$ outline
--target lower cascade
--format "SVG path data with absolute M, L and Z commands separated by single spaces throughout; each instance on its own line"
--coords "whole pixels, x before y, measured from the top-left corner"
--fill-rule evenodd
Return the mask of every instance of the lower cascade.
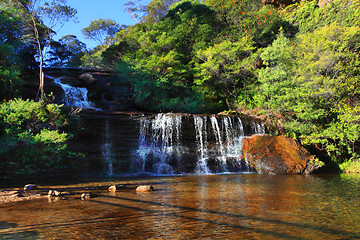
M 165 114 L 158 114 L 152 117 L 143 117 L 140 121 L 139 146 L 133 155 L 133 164 L 132 168 L 133 172 L 140 172 L 158 174 L 182 174 L 186 173 L 195 174 L 208 174 L 238 172 L 250 172 L 249 167 L 242 157 L 241 145 L 244 137 L 255 134 L 265 134 L 265 129 L 263 123 L 256 123 L 252 122 L 244 127 L 243 120 L 238 116 L 196 115 L 167 113 Z

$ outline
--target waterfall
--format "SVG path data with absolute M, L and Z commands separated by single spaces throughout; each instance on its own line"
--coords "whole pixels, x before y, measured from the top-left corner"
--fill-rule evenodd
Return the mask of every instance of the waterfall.
M 140 171 L 145 172 L 151 172 L 159 174 L 173 174 L 173 169 L 170 161 L 174 159 L 178 159 L 182 151 L 180 143 L 181 135 L 181 124 L 182 120 L 180 115 L 168 113 L 169 114 L 158 114 L 153 120 L 145 119 L 141 119 L 140 123 L 139 146 L 138 150 L 136 152 L 139 162 Z
M 107 164 L 106 168 L 104 172 L 106 172 L 108 176 L 112 176 L 113 174 L 113 160 L 112 143 L 110 140 L 110 126 L 109 119 L 106 119 L 105 122 L 104 142 L 101 147 L 103 159 L 105 164 Z
M 65 95 L 64 99 L 64 103 L 67 105 L 73 106 L 86 109 L 96 109 L 94 104 L 93 103 L 89 101 L 87 96 L 88 90 L 85 88 L 78 87 L 74 87 L 68 84 L 64 83 L 61 82 L 61 78 L 53 78 L 49 76 L 46 76 L 51 78 L 55 81 L 53 82 L 57 84 L 64 90 Z
M 197 116 L 194 116 L 194 120 L 196 135 L 196 139 L 198 151 L 200 154 L 199 159 L 197 163 L 196 169 L 196 173 L 201 174 L 201 173 L 206 174 L 210 173 L 210 171 L 207 165 L 206 161 L 208 157 L 208 153 L 206 148 L 205 147 L 207 144 L 207 137 L 206 124 L 207 122 L 205 117 L 205 119 L 201 117 Z
M 248 124 L 245 131 L 242 119 L 236 116 L 197 115 L 179 114 L 168 113 L 166 114 L 160 114 L 150 117 L 145 117 L 140 120 L 139 146 L 134 155 L 135 168 L 133 172 L 147 172 L 157 174 L 180 174 L 184 173 L 203 174 L 249 171 L 247 164 L 241 158 L 242 152 L 241 145 L 245 135 L 261 134 L 265 133 L 264 125 L 254 123 Z

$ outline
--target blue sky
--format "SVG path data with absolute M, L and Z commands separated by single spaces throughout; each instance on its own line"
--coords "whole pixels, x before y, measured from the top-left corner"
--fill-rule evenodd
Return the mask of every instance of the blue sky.
M 132 25 L 137 23 L 125 10 L 124 4 L 130 0 L 68 0 L 66 4 L 74 8 L 78 11 L 77 15 L 78 23 L 71 21 L 65 24 L 63 28 L 58 32 L 55 38 L 57 40 L 63 36 L 68 35 L 76 35 L 78 39 L 86 44 L 88 48 L 93 48 L 97 45 L 96 42 L 87 39 L 86 40 L 81 32 L 82 29 L 90 25 L 91 20 L 103 18 L 109 18 L 115 21 L 120 25 Z M 141 2 L 150 2 L 145 0 Z

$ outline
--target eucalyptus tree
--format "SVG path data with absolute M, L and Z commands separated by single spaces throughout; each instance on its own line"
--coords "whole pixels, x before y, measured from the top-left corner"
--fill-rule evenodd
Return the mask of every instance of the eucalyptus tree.
M 16 0 L 14 1 L 8 1 L 9 4 L 12 4 L 20 10 L 19 13 L 22 17 L 24 23 L 29 29 L 30 39 L 35 43 L 37 51 L 37 55 L 39 62 L 39 83 L 40 98 L 43 98 L 44 94 L 44 80 L 43 67 L 45 59 L 51 43 L 55 34 L 63 27 L 65 23 L 75 18 L 77 11 L 73 8 L 67 5 L 67 0 Z
M 124 4 L 125 8 L 125 9 L 131 16 L 131 17 L 139 23 L 143 21 L 144 22 L 149 22 L 156 23 L 166 16 L 171 5 L 175 3 L 180 2 L 180 0 L 153 0 L 148 4 L 144 4 L 142 0 L 135 0 L 133 1 L 129 1 Z
M 120 30 L 120 26 L 114 20 L 108 19 L 99 19 L 95 20 L 92 20 L 89 26 L 87 27 L 82 29 L 82 33 L 84 34 L 86 38 L 93 40 L 102 46 L 110 45 L 114 42 L 112 40 L 116 33 Z

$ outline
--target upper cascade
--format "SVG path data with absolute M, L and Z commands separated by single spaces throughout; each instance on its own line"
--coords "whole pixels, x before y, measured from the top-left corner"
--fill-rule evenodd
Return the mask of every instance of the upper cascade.
M 265 128 L 262 123 L 246 122 L 246 126 L 244 126 L 244 120 L 237 116 L 197 115 L 167 113 L 163 114 L 158 114 L 153 117 L 145 117 L 140 120 L 139 146 L 134 156 L 134 161 L 133 172 L 147 172 L 157 174 L 181 174 L 185 173 L 198 174 L 226 173 L 231 172 L 245 172 L 249 171 L 247 164 L 241 160 L 242 153 L 241 146 L 243 138 L 255 134 L 265 134 Z
M 68 84 L 64 83 L 61 82 L 61 78 L 53 78 L 53 79 L 54 83 L 58 84 L 64 91 L 65 96 L 64 98 L 64 102 L 66 105 L 73 106 L 85 109 L 93 109 L 98 110 L 95 105 L 95 104 L 88 100 L 88 91 L 86 88 L 80 87 L 75 87 Z M 47 77 L 51 78 L 53 77 L 48 76 Z

